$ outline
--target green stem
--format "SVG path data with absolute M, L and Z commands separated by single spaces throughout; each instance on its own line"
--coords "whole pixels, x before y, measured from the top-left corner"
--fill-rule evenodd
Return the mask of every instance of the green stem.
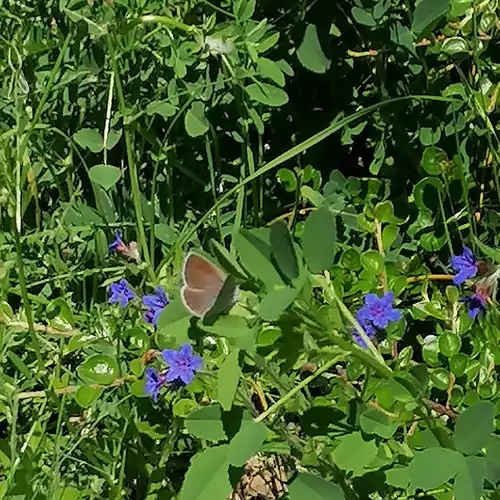
M 197 31 L 197 28 L 195 26 L 191 26 L 184 23 L 180 22 L 173 18 L 165 16 L 149 15 L 145 15 L 140 18 L 141 23 L 157 23 L 165 25 L 170 28 L 183 30 L 187 33 L 192 33 Z
M 439 206 L 444 227 L 446 235 L 450 253 L 450 255 L 454 255 L 453 244 L 452 246 L 451 236 L 448 228 L 446 216 L 441 192 L 438 189 L 437 194 L 438 192 L 438 198 Z
M 365 344 L 371 352 L 376 360 L 386 366 L 385 361 L 359 323 L 349 310 L 342 300 L 338 295 L 332 283 L 330 291 L 342 312 L 346 318 L 347 318 L 357 331 Z
M 427 96 L 414 95 L 390 99 L 378 103 L 358 111 L 347 117 L 333 122 L 329 126 L 260 167 L 254 174 L 248 176 L 219 198 L 218 202 L 207 211 L 179 240 L 162 262 L 160 268 L 171 261 L 177 248 L 182 248 L 194 235 L 199 228 L 203 226 L 217 208 L 221 206 L 238 191 L 248 184 L 280 165 L 300 154 L 306 150 L 321 142 L 334 133 L 342 129 L 346 126 L 385 106 L 399 102 L 415 100 L 426 100 L 444 102 L 455 102 L 455 99 L 439 97 L 440 96 Z
M 20 235 L 15 222 L 13 225 L 14 238 L 18 264 L 18 273 L 22 299 L 27 320 L 29 333 L 30 334 L 32 346 L 36 354 L 38 361 L 38 368 L 40 371 L 43 367 L 44 361 L 41 353 L 40 344 L 35 330 L 32 310 L 28 295 L 22 254 L 22 250 L 20 240 Z
M 135 211 L 139 242 L 141 247 L 144 260 L 146 262 L 149 276 L 153 283 L 156 283 L 156 278 L 154 270 L 151 265 L 151 263 L 143 220 L 140 190 L 138 178 L 138 173 L 135 161 L 130 126 L 126 121 L 127 112 L 119 69 L 116 52 L 109 33 L 106 38 L 112 66 L 115 76 L 116 90 L 120 111 L 124 121 L 124 132 L 132 195 Z
M 330 360 L 324 365 L 315 372 L 305 379 L 298 384 L 285 395 L 272 405 L 264 412 L 254 419 L 255 422 L 260 422 L 266 419 L 270 415 L 275 412 L 279 408 L 285 404 L 301 390 L 307 386 L 307 385 L 326 371 L 333 365 L 339 361 L 339 357 L 335 357 Z

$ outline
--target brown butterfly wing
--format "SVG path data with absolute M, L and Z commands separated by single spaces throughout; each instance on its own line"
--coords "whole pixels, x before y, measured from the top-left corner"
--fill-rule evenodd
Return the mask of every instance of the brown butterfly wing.
M 193 253 L 189 253 L 185 260 L 182 273 L 185 286 L 190 289 L 192 289 L 209 292 L 209 294 L 215 301 L 215 298 L 222 288 L 226 277 L 222 271 L 215 265 L 203 257 Z
M 181 298 L 185 307 L 194 315 L 198 317 L 203 317 L 207 311 L 209 311 L 213 306 L 217 297 L 205 290 L 200 290 L 184 286 L 181 289 Z

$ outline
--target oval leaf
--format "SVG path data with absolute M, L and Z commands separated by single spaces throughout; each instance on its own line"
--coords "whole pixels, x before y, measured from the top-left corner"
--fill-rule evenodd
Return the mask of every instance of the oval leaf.
M 316 25 L 308 24 L 305 31 L 303 39 L 297 51 L 297 56 L 301 64 L 307 69 L 316 73 L 325 73 L 330 67 L 331 62 L 325 55 L 321 47 L 318 37 Z
M 465 454 L 474 454 L 481 450 L 487 443 L 494 428 L 494 422 L 495 408 L 489 401 L 482 401 L 475 404 L 469 408 L 458 417 L 455 429 L 455 448 Z
M 211 441 L 218 441 L 226 439 L 226 435 L 223 428 L 223 424 L 221 418 L 221 413 L 219 405 L 215 404 L 195 411 L 188 416 L 185 421 L 186 428 L 189 433 L 201 439 L 205 439 Z
M 297 278 L 299 274 L 299 267 L 291 236 L 287 226 L 283 221 L 278 221 L 271 226 L 270 241 L 273 255 L 281 272 L 291 280 Z
M 106 190 L 110 189 L 117 183 L 121 176 L 121 170 L 114 166 L 101 164 L 90 168 L 89 172 L 89 176 L 92 182 L 96 183 L 102 187 Z
M 241 369 L 239 363 L 239 350 L 235 349 L 229 354 L 220 367 L 218 372 L 217 387 L 218 400 L 225 411 L 230 411 L 237 389 L 241 373 Z
M 305 262 L 313 273 L 319 273 L 330 268 L 332 266 L 336 248 L 336 228 L 335 219 L 328 207 L 324 206 L 312 212 L 306 220 L 302 238 Z
M 119 374 L 118 365 L 115 359 L 107 355 L 100 354 L 96 354 L 86 359 L 77 369 L 79 376 L 86 381 L 105 385 L 109 385 L 115 381 Z
M 345 498 L 343 491 L 340 487 L 316 475 L 305 473 L 299 473 L 289 488 L 290 500 L 344 500 Z
M 226 500 L 232 489 L 231 483 L 229 481 L 228 470 L 229 464 L 227 458 L 228 445 L 223 445 L 206 449 L 194 457 L 186 474 L 179 496 L 179 500 Z
M 192 137 L 197 137 L 203 135 L 208 131 L 209 127 L 208 121 L 205 116 L 204 106 L 202 102 L 197 101 L 192 103 L 190 110 L 186 113 L 185 118 L 185 127 L 188 134 Z

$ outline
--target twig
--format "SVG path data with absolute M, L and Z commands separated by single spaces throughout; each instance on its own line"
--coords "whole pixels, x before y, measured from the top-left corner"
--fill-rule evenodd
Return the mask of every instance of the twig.
M 86 386 L 96 390 L 101 389 L 116 387 L 124 384 L 129 382 L 133 382 L 137 380 L 137 378 L 133 376 L 128 376 L 116 379 L 113 383 L 107 385 L 103 384 L 94 384 Z M 29 399 L 45 397 L 47 396 L 47 390 L 42 390 L 40 391 L 32 391 L 22 392 L 17 395 L 17 399 Z M 54 389 L 55 394 L 59 395 L 66 394 L 71 394 L 76 392 L 81 386 L 69 386 L 64 388 Z
M 36 332 L 43 333 L 50 335 L 62 336 L 67 337 L 72 337 L 80 333 L 76 330 L 69 330 L 65 331 L 41 324 L 34 324 L 33 328 Z M 19 321 L 8 321 L 4 318 L 0 316 L 0 324 L 4 325 L 11 328 L 21 331 L 30 329 L 28 323 Z
M 410 283 L 415 283 L 428 280 L 431 281 L 450 281 L 453 279 L 453 275 L 441 274 L 428 274 L 430 275 L 425 275 L 409 277 L 407 279 L 409 284 Z

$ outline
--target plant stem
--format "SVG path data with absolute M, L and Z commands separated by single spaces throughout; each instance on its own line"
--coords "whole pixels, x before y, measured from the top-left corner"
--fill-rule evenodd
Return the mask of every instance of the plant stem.
M 339 358 L 335 357 L 330 360 L 324 365 L 315 372 L 305 379 L 298 384 L 285 395 L 272 405 L 264 412 L 254 419 L 254 422 L 260 422 L 264 420 L 287 402 L 310 383 L 319 376 L 326 371 L 333 365 L 338 362 Z
M 40 344 L 34 327 L 33 314 L 27 290 L 22 250 L 20 240 L 20 234 L 15 223 L 13 229 L 18 265 L 18 270 L 19 282 L 21 290 L 21 295 L 23 300 L 23 304 L 27 319 L 28 327 L 31 339 L 32 346 L 38 360 L 38 370 L 43 369 L 44 361 L 41 353 Z
M 151 280 L 156 284 L 156 278 L 154 270 L 152 267 L 147 242 L 143 221 L 141 199 L 138 177 L 138 173 L 135 161 L 130 126 L 126 121 L 127 111 L 122 86 L 116 51 L 109 33 L 106 37 L 111 63 L 115 77 L 116 89 L 119 106 L 124 122 L 123 126 L 125 138 L 130 180 L 133 200 L 135 210 L 137 227 L 139 241 L 144 259 L 147 265 L 148 273 Z

